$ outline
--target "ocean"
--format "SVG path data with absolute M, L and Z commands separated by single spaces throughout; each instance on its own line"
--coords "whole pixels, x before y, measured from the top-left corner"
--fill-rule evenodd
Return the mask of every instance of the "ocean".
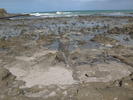
M 133 18 L 133 10 L 82 10 L 80 11 L 58 11 L 44 12 L 37 12 L 27 13 L 29 14 L 33 17 L 39 17 L 43 18 L 52 17 L 65 17 L 80 16 L 88 16 L 93 15 L 97 15 L 101 16 L 99 15 L 106 16 L 132 16 Z

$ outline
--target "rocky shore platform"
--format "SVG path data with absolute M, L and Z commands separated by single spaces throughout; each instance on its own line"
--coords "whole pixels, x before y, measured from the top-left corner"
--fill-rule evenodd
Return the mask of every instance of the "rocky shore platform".
M 4 19 L 0 20 L 0 100 L 133 100 L 133 17 L 117 17 L 95 16 L 76 16 L 78 17 L 57 18 L 53 18 L 21 19 Z

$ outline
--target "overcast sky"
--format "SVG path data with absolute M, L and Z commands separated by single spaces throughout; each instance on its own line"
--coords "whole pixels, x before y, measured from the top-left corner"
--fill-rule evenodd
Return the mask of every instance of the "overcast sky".
M 125 9 L 133 9 L 133 0 L 0 0 L 0 8 L 5 8 L 8 12 L 13 13 L 31 12 L 46 11 L 59 11 L 76 10 L 114 10 L 118 9 L 116 10 Z

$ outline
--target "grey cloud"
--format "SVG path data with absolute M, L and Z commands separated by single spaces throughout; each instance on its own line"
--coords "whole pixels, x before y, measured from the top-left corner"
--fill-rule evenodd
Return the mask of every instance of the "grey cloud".
M 45 11 L 62 10 L 95 10 L 99 9 L 97 10 L 103 9 L 107 10 L 108 9 L 133 9 L 133 0 L 0 0 L 0 7 L 4 8 L 10 11 L 11 12 L 28 12 Z
M 24 3 L 29 2 L 33 2 L 38 0 L 0 0 L 0 4 L 5 3 L 23 3 L 26 2 Z

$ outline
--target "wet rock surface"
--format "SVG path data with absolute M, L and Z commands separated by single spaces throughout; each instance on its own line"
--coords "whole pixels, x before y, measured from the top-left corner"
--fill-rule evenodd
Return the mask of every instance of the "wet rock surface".
M 102 45 L 113 47 L 113 46 L 117 46 L 119 41 L 108 37 L 97 35 L 91 40 L 91 41 L 99 43 Z
M 133 98 L 133 57 L 133 50 L 132 25 L 133 17 L 106 17 L 98 16 L 88 17 L 86 16 L 80 17 L 56 18 L 34 19 L 15 19 L 1 20 L 0 23 L 1 27 L 0 28 L 0 100 L 132 100 Z

